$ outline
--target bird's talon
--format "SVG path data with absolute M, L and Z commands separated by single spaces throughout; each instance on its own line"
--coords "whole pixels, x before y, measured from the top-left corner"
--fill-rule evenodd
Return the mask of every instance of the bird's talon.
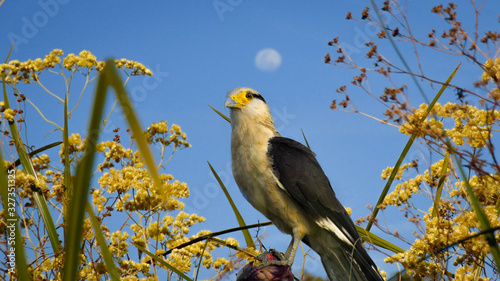
M 261 253 L 255 257 L 255 260 L 261 261 L 262 262 L 266 255 L 269 254 L 269 251 L 265 251 Z
M 271 249 L 268 251 L 263 252 L 256 257 L 256 261 L 257 260 L 261 261 L 261 266 L 264 267 L 272 265 L 277 266 L 283 266 L 287 265 L 290 266 L 289 261 L 288 261 L 283 253 L 274 249 Z
M 269 261 L 262 262 L 261 266 L 263 267 L 272 266 L 270 265 L 279 266 L 289 266 L 288 261 L 284 260 L 267 260 Z

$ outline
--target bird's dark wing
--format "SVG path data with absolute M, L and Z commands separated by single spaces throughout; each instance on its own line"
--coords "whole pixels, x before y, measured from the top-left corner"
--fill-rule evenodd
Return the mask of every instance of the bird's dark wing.
M 336 197 L 328 179 L 318 162 L 314 154 L 311 150 L 300 143 L 291 139 L 280 137 L 274 137 L 269 140 L 268 156 L 271 158 L 273 165 L 273 170 L 276 176 L 291 197 L 297 201 L 311 217 L 315 221 L 321 221 L 327 218 L 346 236 L 355 247 L 356 256 L 362 260 L 360 262 L 369 267 L 376 266 L 361 245 L 359 235 L 353 222 L 342 205 Z M 353 250 L 351 245 L 349 252 Z
M 275 174 L 283 186 L 293 198 L 303 206 L 306 211 L 313 216 L 313 219 L 330 218 L 336 225 L 345 227 L 347 236 L 356 239 L 358 236 L 355 226 L 342 205 L 337 199 L 328 179 L 318 162 L 313 152 L 302 144 L 291 139 L 280 137 L 270 138 L 268 154 L 272 159 L 273 167 Z

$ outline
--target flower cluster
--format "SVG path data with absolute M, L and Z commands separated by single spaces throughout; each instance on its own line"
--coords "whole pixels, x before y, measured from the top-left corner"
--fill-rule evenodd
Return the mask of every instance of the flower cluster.
M 8 121 L 10 123 L 14 122 L 14 118 L 17 113 L 16 110 L 15 110 L 8 108 L 9 109 L 5 109 L 3 112 L 4 119 Z
M 152 71 L 147 68 L 141 63 L 135 61 L 131 61 L 123 58 L 118 60 L 117 58 L 115 61 L 117 69 L 118 68 L 131 70 L 131 75 L 146 75 L 151 76 L 153 75 Z
M 183 272 L 188 272 L 199 266 L 214 268 L 220 273 L 231 270 L 230 261 L 213 256 L 214 249 L 221 247 L 237 248 L 237 241 L 230 238 L 224 240 L 213 237 L 187 246 L 182 244 L 211 233 L 203 230 L 193 236 L 192 227 L 205 221 L 203 217 L 183 211 L 185 205 L 184 200 L 190 193 L 187 184 L 176 179 L 169 173 L 159 173 L 159 185 L 153 184 L 152 177 L 141 153 L 132 146 L 137 135 L 132 136 L 123 144 L 117 129 L 113 141 L 104 141 L 96 145 L 98 166 L 92 175 L 89 198 L 122 280 L 158 280 L 159 269 L 171 274 L 171 269 L 161 264 L 139 250 L 135 245 L 145 248 Z M 72 188 L 74 173 L 88 145 L 87 139 L 76 132 L 60 145 L 59 155 L 47 145 L 44 152 L 31 155 L 33 174 L 13 166 L 17 156 L 1 165 L 15 171 L 15 194 L 19 210 L 22 238 L 26 249 L 30 275 L 36 280 L 60 280 L 65 254 L 54 254 L 47 239 L 42 212 L 38 207 L 40 194 L 44 197 L 49 207 L 49 214 L 55 222 L 58 234 L 62 237 L 67 223 L 67 212 Z M 74 72 L 86 76 L 81 95 L 106 64 L 87 51 L 64 56 L 61 50 L 55 49 L 43 58 L 21 62 L 14 60 L 0 65 L 0 74 L 13 90 L 19 109 L 12 109 L 6 106 L 8 100 L 0 101 L 0 122 L 7 128 L 18 127 L 18 131 L 24 135 L 22 103 L 29 98 L 20 92 L 20 82 L 37 84 L 59 101 L 63 101 L 55 92 L 70 92 Z M 143 134 L 150 146 L 158 148 L 158 170 L 167 170 L 166 164 L 173 153 L 191 146 L 187 140 L 187 134 L 176 124 L 167 125 L 166 120 L 152 124 Z M 79 280 L 98 280 L 109 279 L 109 273 L 102 258 L 102 250 L 96 241 L 96 230 L 87 216 L 83 223 L 82 235 L 83 241 L 78 276 Z M 124 59 L 114 61 L 121 70 L 120 76 L 152 75 L 151 71 L 141 63 Z M 48 90 L 40 79 L 44 72 L 62 76 L 68 86 L 62 91 Z M 7 262 L 0 263 L 0 279 L 15 279 L 15 274 L 11 273 Z M 4 131 L 2 143 L 14 146 L 13 132 Z M 6 214 L 3 208 L 0 212 L 0 231 L 6 231 Z M 56 130 L 63 130 L 61 126 L 48 120 L 37 106 L 33 104 L 44 120 L 56 126 Z M 4 147 L 5 151 L 14 151 L 14 148 Z M 4 253 L 6 248 L 0 246 L 0 252 Z M 69 172 L 71 179 L 65 178 Z M 32 152 L 26 144 L 26 150 Z
M 385 261 L 391 263 L 400 262 L 413 276 L 444 276 L 446 267 L 445 263 L 453 256 L 453 264 L 458 267 L 457 272 L 461 270 L 472 276 L 470 269 L 489 253 L 489 247 L 483 235 L 475 236 L 480 226 L 479 220 L 470 205 L 464 183 L 453 181 L 453 175 L 449 165 L 443 170 L 444 160 L 439 160 L 423 173 L 397 184 L 395 190 L 387 195 L 380 207 L 383 209 L 390 205 L 395 206 L 405 205 L 406 211 L 415 204 L 409 200 L 418 195 L 433 196 L 425 186 L 437 187 L 441 176 L 445 177 L 443 196 L 437 205 L 439 209 L 435 210 L 431 207 L 424 215 L 422 221 L 425 226 L 423 231 L 407 251 L 388 257 Z M 481 176 L 472 176 L 469 182 L 478 198 L 480 204 L 484 209 L 492 228 L 500 227 L 497 205 L 500 200 L 500 174 L 488 174 Z M 403 165 L 400 169 L 397 179 L 401 180 L 402 172 L 409 173 L 409 165 Z M 459 250 L 449 251 L 448 247 L 461 240 Z M 393 168 L 388 168 L 383 173 L 382 178 L 386 178 Z M 414 216 L 408 220 L 419 223 Z M 500 234 L 496 233 L 496 238 L 500 243 Z
M 485 62 L 484 67 L 484 71 L 482 75 L 483 82 L 484 81 L 488 81 L 492 80 L 496 82 L 500 82 L 500 57 L 498 57 L 494 59 L 489 59 Z
M 155 143 L 159 143 L 165 146 L 169 146 L 172 144 L 174 145 L 174 149 L 192 146 L 187 142 L 187 135 L 181 129 L 179 125 L 173 124 L 169 131 L 166 121 L 159 121 L 161 122 L 151 124 L 147 129 L 145 133 L 146 139 L 150 144 Z
M 44 59 L 38 58 L 34 60 L 28 60 L 24 62 L 20 62 L 17 60 L 13 60 L 8 63 L 0 64 L 0 74 L 5 75 L 5 79 L 6 83 L 12 84 L 16 84 L 21 81 L 27 84 L 38 80 L 38 74 L 42 71 L 48 68 L 54 68 L 55 64 L 59 64 L 61 61 L 60 56 L 64 53 L 59 49 L 53 49 Z
M 5 76 L 6 83 L 13 85 L 23 82 L 26 84 L 37 82 L 42 71 L 48 69 L 52 69 L 59 65 L 61 71 L 63 68 L 70 71 L 74 71 L 86 69 L 85 73 L 93 70 L 102 71 L 105 66 L 105 61 L 98 61 L 92 53 L 86 50 L 81 51 L 78 55 L 71 53 L 64 57 L 62 57 L 64 53 L 61 49 L 54 49 L 43 59 L 39 58 L 22 62 L 15 60 L 0 65 L 0 74 Z M 153 75 L 152 71 L 139 62 L 123 59 L 115 60 L 117 68 L 121 68 L 130 70 L 130 75 Z
M 439 179 L 442 173 L 441 168 L 443 166 L 444 160 L 440 160 L 432 165 L 430 170 L 426 170 L 423 174 L 419 174 L 412 178 L 402 182 L 403 173 L 410 174 L 409 170 L 415 166 L 409 164 L 405 164 L 400 167 L 395 177 L 395 180 L 399 180 L 403 183 L 398 183 L 393 191 L 387 195 L 384 200 L 378 207 L 384 210 L 388 205 L 399 206 L 403 204 L 408 204 L 408 200 L 410 200 L 413 195 L 423 192 L 421 185 L 425 184 L 432 187 L 438 186 Z M 393 169 L 393 167 L 389 167 L 382 172 L 382 179 L 386 180 Z M 443 175 L 447 175 L 450 171 L 449 166 Z
M 473 280 L 482 269 L 476 265 L 484 263 L 484 259 L 489 255 L 489 247 L 483 235 L 476 235 L 481 226 L 474 211 L 471 206 L 464 182 L 458 180 L 453 164 L 441 158 L 422 173 L 414 163 L 401 165 L 394 179 L 398 182 L 392 192 L 387 194 L 379 208 L 384 209 L 390 206 L 398 207 L 405 212 L 405 216 L 420 229 L 420 233 L 414 232 L 417 238 L 408 250 L 386 258 L 385 262 L 402 264 L 413 277 L 431 276 L 440 279 L 447 275 L 447 263 L 451 261 L 456 269 L 455 280 Z M 448 103 L 444 105 L 437 103 L 427 117 L 428 106 L 424 104 L 407 116 L 407 121 L 400 126 L 400 132 L 407 134 L 414 134 L 418 137 L 438 143 L 443 143 L 445 135 L 466 156 L 464 145 L 477 149 L 488 147 L 492 132 L 499 124 L 500 114 L 498 110 L 481 109 L 468 104 Z M 499 227 L 498 206 L 500 199 L 500 173 L 487 173 L 482 166 L 483 162 L 478 163 L 473 159 L 468 161 L 470 168 L 480 171 L 480 175 L 472 175 L 468 181 L 488 218 L 492 228 Z M 416 206 L 422 197 L 438 200 L 427 212 L 420 211 Z M 382 178 L 387 179 L 394 168 L 390 167 L 382 171 Z M 424 214 L 423 217 L 413 214 L 411 210 Z M 500 243 L 500 234 L 496 232 L 496 238 Z M 462 240 L 456 247 L 449 247 Z M 476 280 L 488 280 L 490 279 L 481 277 Z M 436 199 L 436 189 L 439 193 L 439 199 Z M 495 96 L 495 89 L 489 95 Z M 444 124 L 454 124 L 448 127 Z M 458 276 L 459 271 L 462 275 Z
M 144 247 L 160 256 L 165 254 L 169 249 L 173 249 L 165 260 L 182 272 L 188 272 L 201 261 L 202 266 L 221 270 L 231 262 L 224 258 L 214 258 L 211 253 L 215 248 L 229 245 L 236 248 L 239 244 L 235 239 L 201 241 L 178 249 L 176 247 L 193 239 L 211 233 L 207 231 L 201 231 L 197 234 L 189 237 L 190 229 L 193 225 L 206 221 L 203 217 L 182 211 L 184 204 L 180 199 L 189 197 L 188 184 L 175 180 L 171 174 L 160 174 L 162 186 L 158 189 L 153 186 L 151 176 L 145 165 L 144 160 L 139 152 L 125 147 L 117 141 L 104 141 L 96 145 L 97 152 L 102 155 L 98 170 L 100 174 L 97 187 L 91 189 L 91 203 L 102 223 L 101 227 L 109 243 L 109 248 L 116 260 L 120 274 L 126 280 L 135 280 L 136 276 L 141 275 L 148 279 L 154 276 L 151 266 L 151 259 L 148 255 L 137 261 L 130 258 L 131 251 L 135 251 L 131 243 Z M 65 202 L 64 174 L 51 167 L 51 160 L 47 155 L 43 154 L 32 159 L 33 165 L 37 173 L 37 177 L 26 174 L 21 170 L 16 170 L 17 193 L 26 209 L 34 206 L 33 192 L 37 189 L 41 189 L 47 200 L 59 204 Z M 175 143 L 174 139 L 178 138 L 184 141 L 187 137 L 176 124 L 167 129 L 165 121 L 152 124 L 145 133 L 152 143 L 165 146 Z M 88 280 L 98 280 L 107 274 L 103 261 L 98 262 L 85 255 L 82 259 L 82 267 L 78 274 L 80 278 Z M 68 145 L 72 163 L 85 148 L 86 139 L 82 139 L 79 134 L 71 134 L 69 138 Z M 126 224 L 129 228 L 122 227 L 118 230 L 111 231 L 107 226 L 105 219 L 109 217 L 116 217 L 125 213 L 125 218 L 132 218 L 134 222 Z M 58 259 L 47 259 L 42 265 L 38 265 L 34 272 L 35 276 L 42 276 L 49 270 L 57 270 Z M 85 219 L 83 231 L 84 243 L 91 249 L 95 238 L 90 220 Z M 34 223 L 26 218 L 21 226 L 27 228 Z M 64 159 L 64 145 L 61 145 L 60 158 Z M 181 142 L 182 146 L 189 146 L 188 142 Z
M 117 212 L 126 213 L 130 216 L 138 215 L 136 222 L 130 225 L 131 233 L 124 231 L 112 234 L 112 242 L 111 249 L 121 258 L 119 265 L 130 276 L 140 273 L 146 276 L 151 269 L 139 263 L 133 263 L 124 257 L 128 252 L 126 241 L 130 241 L 145 248 L 160 243 L 161 247 L 153 248 L 159 255 L 190 240 L 211 233 L 203 230 L 193 237 L 187 237 L 190 227 L 204 221 L 204 218 L 195 214 L 190 215 L 182 211 L 184 204 L 180 199 L 189 197 L 189 190 L 186 183 L 175 180 L 171 174 L 160 174 L 161 187 L 154 187 L 149 171 L 145 167 L 144 160 L 139 152 L 125 147 L 118 141 L 107 141 L 98 144 L 95 149 L 103 155 L 103 161 L 99 164 L 98 169 L 102 174 L 98 181 L 100 187 L 92 190 L 92 202 L 99 213 L 106 212 L 112 208 Z M 201 259 L 204 267 L 210 267 L 221 268 L 229 262 L 225 259 L 219 258 L 214 260 L 211 254 L 214 248 L 224 246 L 217 242 L 210 240 L 192 244 L 180 249 L 174 249 L 168 256 L 167 261 L 181 271 L 186 272 L 192 269 L 194 259 Z M 187 136 L 178 125 L 173 125 L 169 129 L 166 121 L 150 124 L 144 134 L 148 143 L 158 145 L 160 151 L 164 151 L 166 146 L 172 146 L 173 151 L 180 147 L 187 147 L 191 145 L 186 142 Z M 170 214 L 175 211 L 179 211 L 175 217 Z M 113 205 L 108 204 L 112 201 Z
M 80 134 L 73 134 L 68 137 L 68 151 L 70 155 L 74 155 L 80 153 L 84 151 L 85 147 L 86 140 L 82 140 Z M 59 154 L 61 158 L 61 162 L 64 162 L 64 158 L 65 148 L 64 144 L 65 143 L 61 144 L 61 149 L 59 152 Z
M 487 141 L 491 136 L 490 131 L 492 124 L 498 124 L 500 117 L 500 110 L 481 110 L 474 106 L 466 104 L 448 103 L 444 105 L 437 103 L 433 106 L 432 113 L 441 118 L 438 120 L 432 116 L 427 117 L 427 104 L 423 104 L 410 115 L 407 118 L 407 122 L 400 126 L 400 131 L 408 135 L 414 134 L 418 137 L 435 139 L 440 140 L 447 136 L 457 145 L 464 145 L 464 140 L 472 147 L 480 148 L 485 147 Z M 454 120 L 454 127 L 446 129 L 444 125 L 446 117 Z
M 352 48 L 337 36 L 327 43 L 335 49 L 325 56 L 325 63 L 353 71 L 353 77 L 349 84 L 340 84 L 336 92 L 342 96 L 342 101 L 332 100 L 331 109 L 361 114 L 399 129 L 401 133 L 419 138 L 412 146 L 417 146 L 421 156 L 395 171 L 394 187 L 377 208 L 386 209 L 393 207 L 398 209 L 413 229 L 416 240 L 404 236 L 410 233 L 407 228 L 401 233 L 379 223 L 375 220 L 371 220 L 386 233 L 392 233 L 394 237 L 411 245 L 407 251 L 390 256 L 385 262 L 402 264 L 413 280 L 482 280 L 499 279 L 499 263 L 493 260 L 483 234 L 479 233 L 482 229 L 471 206 L 473 200 L 465 190 L 463 180 L 468 180 L 492 227 L 498 227 L 498 220 L 500 201 L 500 168 L 495 143 L 500 123 L 500 69 L 499 46 L 500 33 L 489 26 L 467 30 L 467 23 L 459 20 L 459 14 L 468 13 L 464 18 L 479 17 L 484 7 L 478 8 L 478 2 L 438 4 L 430 10 L 443 20 L 441 25 L 435 24 L 427 34 L 417 35 L 413 30 L 410 14 L 398 1 L 383 1 L 380 5 L 373 3 L 378 16 L 369 13 L 373 10 L 367 8 L 361 9 L 357 15 L 348 11 L 346 19 L 363 23 L 373 28 L 372 34 L 365 34 L 364 46 L 357 44 L 356 49 L 365 53 L 366 61 L 349 55 Z M 429 60 L 429 55 L 438 56 L 446 61 L 446 55 L 457 55 L 464 60 L 458 72 L 477 69 L 482 76 L 480 81 L 468 81 L 452 76 L 449 82 L 424 73 L 423 68 L 435 68 L 436 64 Z M 423 85 L 446 85 L 448 94 L 453 91 L 457 99 L 447 95 L 442 96 L 452 102 L 444 104 L 436 103 L 428 114 L 428 105 L 424 104 L 415 109 L 412 105 L 413 97 L 409 94 L 417 89 L 401 80 L 400 74 L 416 79 Z M 368 103 L 369 109 L 358 109 L 354 103 L 360 90 L 383 105 L 382 117 L 371 115 L 372 103 Z M 413 60 L 420 71 L 416 72 L 409 71 L 409 65 L 394 60 L 394 49 L 401 50 Z M 382 178 L 386 180 L 395 168 L 389 167 L 382 172 Z M 380 84 L 380 78 L 387 78 L 385 91 Z M 415 51 L 420 48 L 425 49 L 425 57 Z M 392 216 L 387 225 L 398 225 Z M 377 87 L 373 86 L 368 79 L 377 79 Z M 356 93 L 348 93 L 352 85 L 357 89 Z M 419 160 L 426 165 L 424 171 L 418 165 Z M 372 216 L 357 220 L 360 225 Z M 394 20 L 389 23 L 379 12 Z M 391 40 L 392 48 L 386 49 L 387 40 Z M 495 234 L 498 244 L 500 235 L 497 229 Z
M 66 56 L 63 60 L 63 67 L 70 71 L 79 68 L 86 68 L 90 69 L 94 68 L 98 71 L 103 71 L 105 64 L 103 61 L 98 61 L 94 55 L 88 51 L 84 50 L 77 55 L 71 53 Z

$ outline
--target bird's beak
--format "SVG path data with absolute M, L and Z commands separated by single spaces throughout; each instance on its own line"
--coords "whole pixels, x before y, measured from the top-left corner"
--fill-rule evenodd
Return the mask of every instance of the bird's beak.
M 229 95 L 226 100 L 224 106 L 225 104 L 225 108 L 241 108 L 242 106 L 242 104 L 237 101 L 237 96 L 235 95 Z

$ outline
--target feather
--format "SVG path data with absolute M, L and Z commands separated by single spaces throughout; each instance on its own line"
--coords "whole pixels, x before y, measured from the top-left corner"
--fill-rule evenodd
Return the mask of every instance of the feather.
M 283 187 L 293 199 L 297 201 L 304 210 L 322 230 L 308 236 L 303 240 L 320 255 L 325 268 L 331 280 L 383 280 L 376 270 L 375 264 L 362 246 L 360 237 L 353 222 L 343 206 L 337 199 L 328 179 L 324 173 L 313 152 L 302 144 L 291 139 L 282 137 L 272 137 L 269 141 L 268 155 L 272 162 L 273 171 Z M 350 279 L 342 279 L 348 277 Z

